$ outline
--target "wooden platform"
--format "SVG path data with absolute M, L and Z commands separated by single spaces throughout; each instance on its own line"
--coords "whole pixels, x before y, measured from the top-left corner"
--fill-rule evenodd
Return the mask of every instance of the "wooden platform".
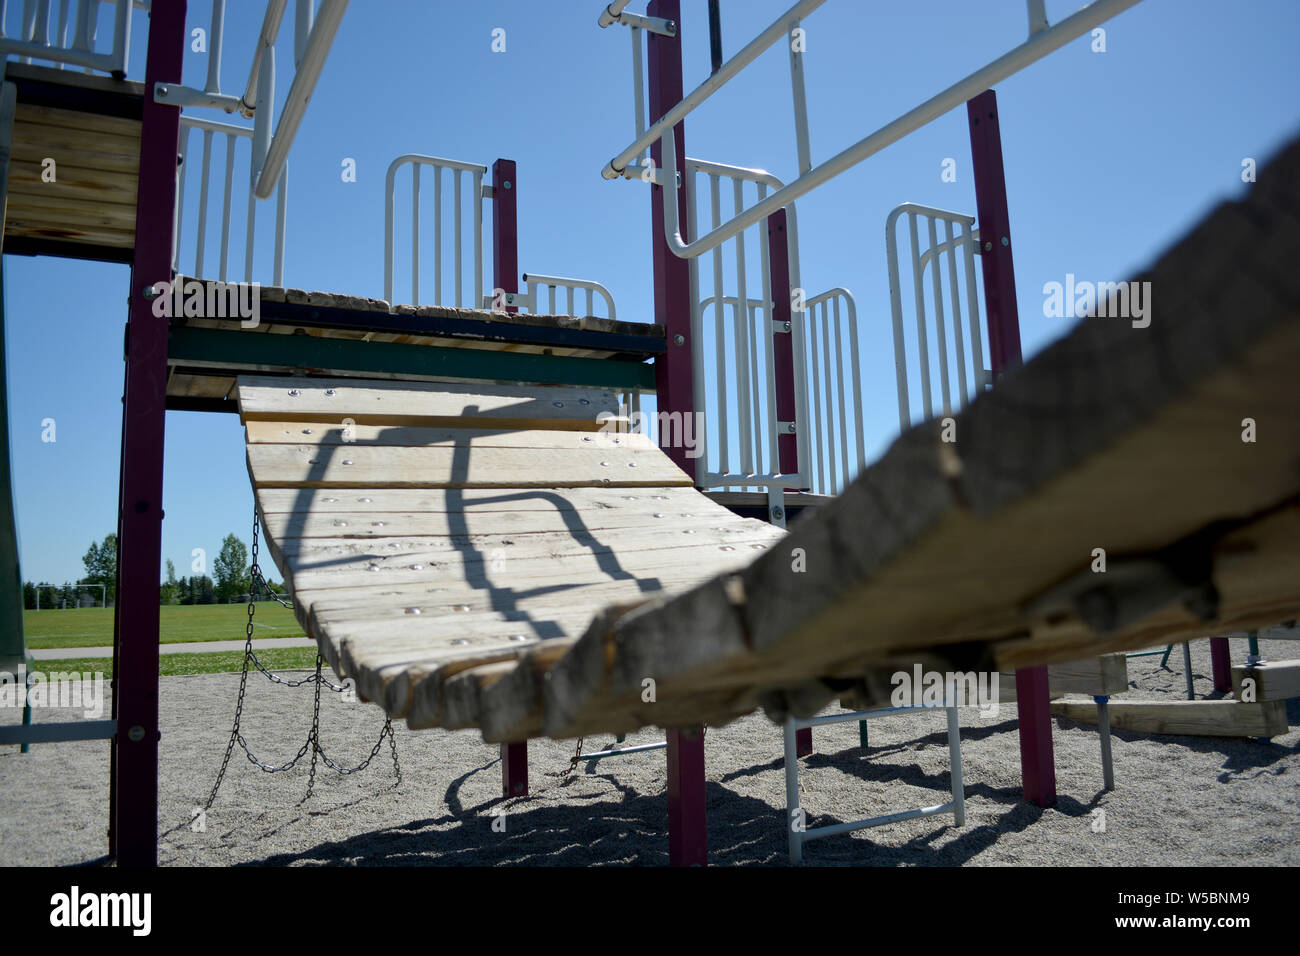
M 127 262 L 134 239 L 143 86 L 137 83 L 65 70 L 8 62 L 4 78 L 15 83 L 17 91 L 4 228 L 5 253 L 28 254 L 46 253 Z
M 236 378 L 242 374 L 273 373 L 336 377 L 342 375 L 412 381 L 528 381 L 540 383 L 581 382 L 592 384 L 653 383 L 653 371 L 645 362 L 666 350 L 663 326 L 590 317 L 534 315 L 434 306 L 394 306 L 384 300 L 264 286 L 259 289 L 259 321 L 255 327 L 244 327 L 238 318 L 176 317 L 172 322 L 167 393 L 170 408 L 233 411 Z M 203 290 L 216 284 L 203 280 Z

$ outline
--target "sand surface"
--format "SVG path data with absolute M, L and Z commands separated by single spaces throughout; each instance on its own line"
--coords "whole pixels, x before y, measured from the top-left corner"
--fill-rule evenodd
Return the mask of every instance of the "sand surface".
M 608 760 L 562 780 L 574 742 L 535 741 L 530 744 L 530 796 L 502 800 L 498 751 L 472 732 L 396 730 L 404 778 L 395 790 L 387 744 L 367 772 L 343 777 L 320 768 L 314 798 L 303 804 L 307 760 L 288 773 L 264 774 L 236 751 L 217 801 L 196 830 L 192 817 L 211 787 L 229 736 L 239 676 L 207 675 L 162 679 L 160 862 L 165 865 L 661 865 L 667 863 L 665 761 L 662 751 Z M 1288 702 L 1289 732 L 1270 741 L 1114 733 L 1115 791 L 1103 793 L 1096 728 L 1057 720 L 1054 734 L 1059 800 L 1049 811 L 1022 802 L 1014 703 L 990 720 L 962 711 L 967 822 L 957 829 L 948 815 L 915 820 L 806 844 L 805 865 L 1300 865 L 1300 699 Z M 816 753 L 801 762 L 801 800 L 813 827 L 945 802 L 950 781 L 944 714 L 939 712 L 879 719 L 870 723 L 871 750 L 861 751 L 855 722 L 815 730 Z M 0 747 L 0 865 L 93 864 L 107 852 L 108 744 L 89 742 L 39 746 L 23 756 L 15 745 Z M 781 730 L 757 714 L 708 732 L 706 745 L 710 861 L 715 864 L 787 864 Z M 255 675 L 250 678 L 244 729 L 250 745 L 267 762 L 281 763 L 298 751 L 311 725 L 311 688 L 283 688 Z M 333 758 L 350 766 L 368 754 L 382 725 L 379 709 L 326 693 L 322 711 L 322 743 Z M 1163 670 L 1156 656 L 1130 660 L 1131 699 L 1181 699 L 1186 695 L 1180 647 Z M 1192 645 L 1198 695 L 1211 695 L 1208 641 Z M 1300 641 L 1265 640 L 1265 658 L 1300 658 Z M 43 710 L 35 720 L 78 719 L 78 711 Z M 628 739 L 631 745 L 662 739 L 662 732 L 648 728 Z M 1246 641 L 1231 640 L 1232 660 L 1244 661 Z M 587 752 L 608 746 L 613 738 L 588 738 Z M 0 716 L 15 724 L 17 710 Z

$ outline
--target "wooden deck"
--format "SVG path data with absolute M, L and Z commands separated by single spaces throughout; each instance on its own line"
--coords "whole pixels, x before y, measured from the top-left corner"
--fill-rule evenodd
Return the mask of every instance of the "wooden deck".
M 258 325 L 244 328 L 238 318 L 178 317 L 172 320 L 174 341 L 169 357 L 169 408 L 232 408 L 238 375 L 266 373 L 450 381 L 482 379 L 491 373 L 470 374 L 476 351 L 536 357 L 535 368 L 522 369 L 513 380 L 555 381 L 574 366 L 551 369 L 551 358 L 640 364 L 666 350 L 665 333 L 661 325 L 617 321 L 596 317 L 533 315 L 436 306 L 392 305 L 383 299 L 261 286 Z M 395 344 L 418 347 L 402 354 L 404 367 L 377 361 L 384 372 L 348 367 L 356 358 Z M 210 348 L 202 341 L 190 349 L 176 341 L 183 335 L 220 337 L 234 347 Z M 340 345 L 368 343 L 377 347 L 338 357 L 323 347 L 332 342 Z M 284 349 L 257 348 L 268 344 L 251 336 L 296 336 L 299 340 Z M 439 368 L 425 367 L 424 356 L 461 356 Z M 216 283 L 203 281 L 204 289 Z

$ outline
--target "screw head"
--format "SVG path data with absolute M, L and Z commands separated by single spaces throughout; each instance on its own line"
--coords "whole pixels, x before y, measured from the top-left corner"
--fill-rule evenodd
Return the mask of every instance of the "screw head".
M 796 424 L 792 422 L 787 424 L 787 433 L 796 433 Z
M 776 506 L 771 509 L 772 517 L 775 519 L 779 519 L 783 518 L 784 514 L 783 508 L 779 506 Z
M 1004 247 L 1009 245 L 1009 238 L 1005 236 L 1001 238 L 1001 243 Z
M 139 742 L 143 740 L 145 736 L 145 731 L 143 727 L 139 725 L 133 725 L 128 731 L 128 738 L 133 742 Z
M 507 190 L 512 189 L 512 181 L 507 180 L 503 182 L 503 188 Z
M 992 249 L 992 243 L 987 240 L 984 244 L 985 251 L 988 251 Z
M 680 334 L 676 334 L 674 337 L 674 343 L 679 346 L 683 345 L 685 341 L 684 335 Z

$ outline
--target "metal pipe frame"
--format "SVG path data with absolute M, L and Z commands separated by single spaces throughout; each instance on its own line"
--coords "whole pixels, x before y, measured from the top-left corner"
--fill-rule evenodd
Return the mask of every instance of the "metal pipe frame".
M 288 154 L 348 4 L 348 0 L 322 0 L 320 7 L 292 82 L 278 123 L 268 149 L 264 165 L 260 168 L 254 192 L 259 199 L 268 199 L 287 160 Z M 279 3 L 282 11 L 284 0 L 271 0 Z
M 955 826 L 965 825 L 964 783 L 960 749 L 960 731 L 957 706 L 946 706 L 950 758 L 951 800 L 942 804 L 810 829 L 796 827 L 796 818 L 800 811 L 798 776 L 797 735 L 800 729 L 853 721 L 864 725 L 868 720 L 905 713 L 936 710 L 932 707 L 894 707 L 829 715 L 804 719 L 788 717 L 784 725 L 784 753 L 786 788 L 786 821 L 790 862 L 797 865 L 803 861 L 803 844 L 809 840 L 840 835 L 897 822 L 952 812 Z
M 608 320 L 616 320 L 616 308 L 612 293 L 602 284 L 596 281 L 529 273 L 524 273 L 521 280 L 529 287 L 526 292 L 506 293 L 505 300 L 508 305 L 525 308 L 534 314 L 579 316 L 574 306 L 574 290 L 586 291 L 587 308 L 585 315 L 595 316 L 593 294 L 599 294 L 606 303 Z M 559 288 L 568 289 L 568 312 L 557 311 L 555 292 Z M 549 290 L 549 311 L 542 310 L 538 301 L 538 295 L 543 286 Z M 490 308 L 493 304 L 493 296 L 483 296 L 483 307 Z
M 602 176 L 607 179 L 616 179 L 622 176 L 627 165 L 671 129 L 745 67 L 781 38 L 788 34 L 791 23 L 804 17 L 820 6 L 826 0 L 799 0 L 736 55 L 724 64 L 703 83 L 689 94 L 681 98 L 629 146 L 608 163 L 602 171 Z M 669 17 L 674 21 L 680 23 L 680 17 Z M 769 209 L 761 219 L 774 210 Z
M 143 103 L 134 250 L 130 278 L 121 455 L 112 717 L 122 730 L 114 736 L 111 765 L 110 852 L 122 867 L 157 865 L 158 779 L 158 695 L 159 631 L 158 572 L 161 562 L 162 511 L 168 328 L 166 319 L 155 316 L 145 289 L 171 277 L 180 109 L 146 99 Z M 186 0 L 174 0 L 151 11 L 145 86 L 180 81 L 185 47 Z
M 664 195 L 666 243 L 674 255 L 684 258 L 696 257 L 712 249 L 779 209 L 1012 75 L 1133 5 L 1141 0 L 1096 0 L 1056 25 L 1033 35 L 1030 39 L 867 136 L 758 203 L 728 223 L 686 243 L 680 234 L 678 218 L 672 213 L 672 197 Z M 673 161 L 673 126 L 668 123 L 656 123 L 630 148 L 610 162 L 601 175 L 615 179 L 646 137 L 659 132 L 665 142 L 664 153 L 670 158 L 663 168 L 667 185 L 674 185 L 678 167 Z M 715 79 L 727 72 L 727 66 L 696 91 L 709 87 L 708 94 L 716 90 Z M 706 93 L 691 104 L 692 108 L 707 97 Z M 691 110 L 674 111 L 679 119 Z
M 419 166 L 434 167 L 434 259 L 435 305 L 442 305 L 442 170 L 449 170 L 453 179 L 455 206 L 453 220 L 456 240 L 453 252 L 456 277 L 456 307 L 462 307 L 460 288 L 462 268 L 461 218 L 462 212 L 460 172 L 470 173 L 472 180 L 471 202 L 474 214 L 474 296 L 473 303 L 481 303 L 483 298 L 483 219 L 482 200 L 488 198 L 482 182 L 489 169 L 482 165 L 420 154 L 411 153 L 399 156 L 390 163 L 385 178 L 385 274 L 384 299 L 394 303 L 396 269 L 394 256 L 395 228 L 395 178 L 399 168 L 409 163 L 413 166 L 412 269 L 412 305 L 419 305 L 420 195 L 418 173 Z M 510 292 L 518 292 L 512 283 L 509 288 L 496 286 Z

